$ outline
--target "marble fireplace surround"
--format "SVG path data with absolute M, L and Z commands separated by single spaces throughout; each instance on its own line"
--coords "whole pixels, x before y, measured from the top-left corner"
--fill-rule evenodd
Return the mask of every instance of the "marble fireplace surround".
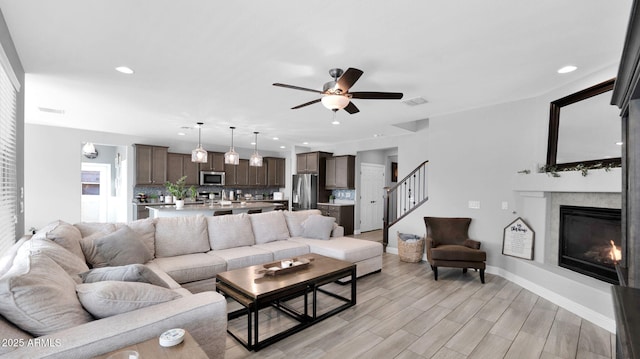
M 514 273 L 527 273 L 526 277 L 522 278 L 509 272 L 507 276 L 513 275 L 516 281 L 528 289 L 598 325 L 615 333 L 615 323 L 611 293 L 611 284 L 596 279 L 559 266 L 558 262 L 559 242 L 559 206 L 564 205 L 609 208 L 621 208 L 621 168 L 615 168 L 608 172 L 601 170 L 591 170 L 585 178 L 578 172 L 560 172 L 560 177 L 552 177 L 545 174 L 518 174 L 514 176 L 512 186 L 515 195 L 517 212 L 513 215 L 523 218 L 535 232 L 534 257 L 533 261 L 503 256 L 508 273 L 510 267 Z

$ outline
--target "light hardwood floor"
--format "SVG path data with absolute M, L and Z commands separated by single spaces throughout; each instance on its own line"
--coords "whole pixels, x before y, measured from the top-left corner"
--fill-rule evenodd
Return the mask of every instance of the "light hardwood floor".
M 414 263 L 401 262 L 396 255 L 384 253 L 382 272 L 361 278 L 357 282 L 357 305 L 258 352 L 249 352 L 228 335 L 226 359 L 247 358 L 408 358 L 537 358 L 546 359 L 569 358 L 615 358 L 615 335 L 498 276 L 486 274 L 486 284 L 481 284 L 477 272 L 471 271 L 464 275 L 459 269 L 442 268 L 437 282 L 433 280 L 433 275 L 426 262 Z M 265 325 L 264 335 L 292 324 L 287 317 L 272 310 L 265 310 L 261 315 L 261 328 Z M 330 289 L 348 296 L 349 286 L 330 284 Z M 231 327 L 242 331 L 245 320 L 228 323 Z M 375 232 L 355 237 L 376 240 L 380 239 Z M 334 304 L 328 296 L 320 301 L 330 307 Z

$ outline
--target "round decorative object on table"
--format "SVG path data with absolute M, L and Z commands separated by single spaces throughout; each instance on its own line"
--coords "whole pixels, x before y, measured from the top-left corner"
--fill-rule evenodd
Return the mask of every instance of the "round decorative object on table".
M 174 346 L 181 343 L 184 339 L 185 333 L 185 329 L 175 328 L 165 331 L 159 338 L 159 344 L 164 347 L 169 347 Z

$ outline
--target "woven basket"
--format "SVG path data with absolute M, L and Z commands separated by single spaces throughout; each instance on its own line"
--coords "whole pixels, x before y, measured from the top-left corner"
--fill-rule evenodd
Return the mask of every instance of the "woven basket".
M 411 262 L 413 263 L 421 261 L 423 256 L 424 251 L 425 239 L 423 238 L 413 241 L 407 241 L 401 240 L 398 236 L 398 253 L 401 261 L 406 262 Z

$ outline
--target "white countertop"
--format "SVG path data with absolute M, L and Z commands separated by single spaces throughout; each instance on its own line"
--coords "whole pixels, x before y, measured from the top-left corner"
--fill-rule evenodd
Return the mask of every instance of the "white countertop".
M 185 205 L 182 209 L 176 209 L 175 205 L 153 206 L 148 206 L 150 216 L 154 218 L 165 217 L 194 216 L 200 214 L 208 216 L 213 215 L 214 212 L 218 210 L 232 210 L 234 214 L 246 212 L 251 209 L 261 209 L 264 211 L 272 211 L 281 204 L 264 202 L 246 202 L 246 204 L 236 203 L 232 203 L 228 205 L 212 204 Z

